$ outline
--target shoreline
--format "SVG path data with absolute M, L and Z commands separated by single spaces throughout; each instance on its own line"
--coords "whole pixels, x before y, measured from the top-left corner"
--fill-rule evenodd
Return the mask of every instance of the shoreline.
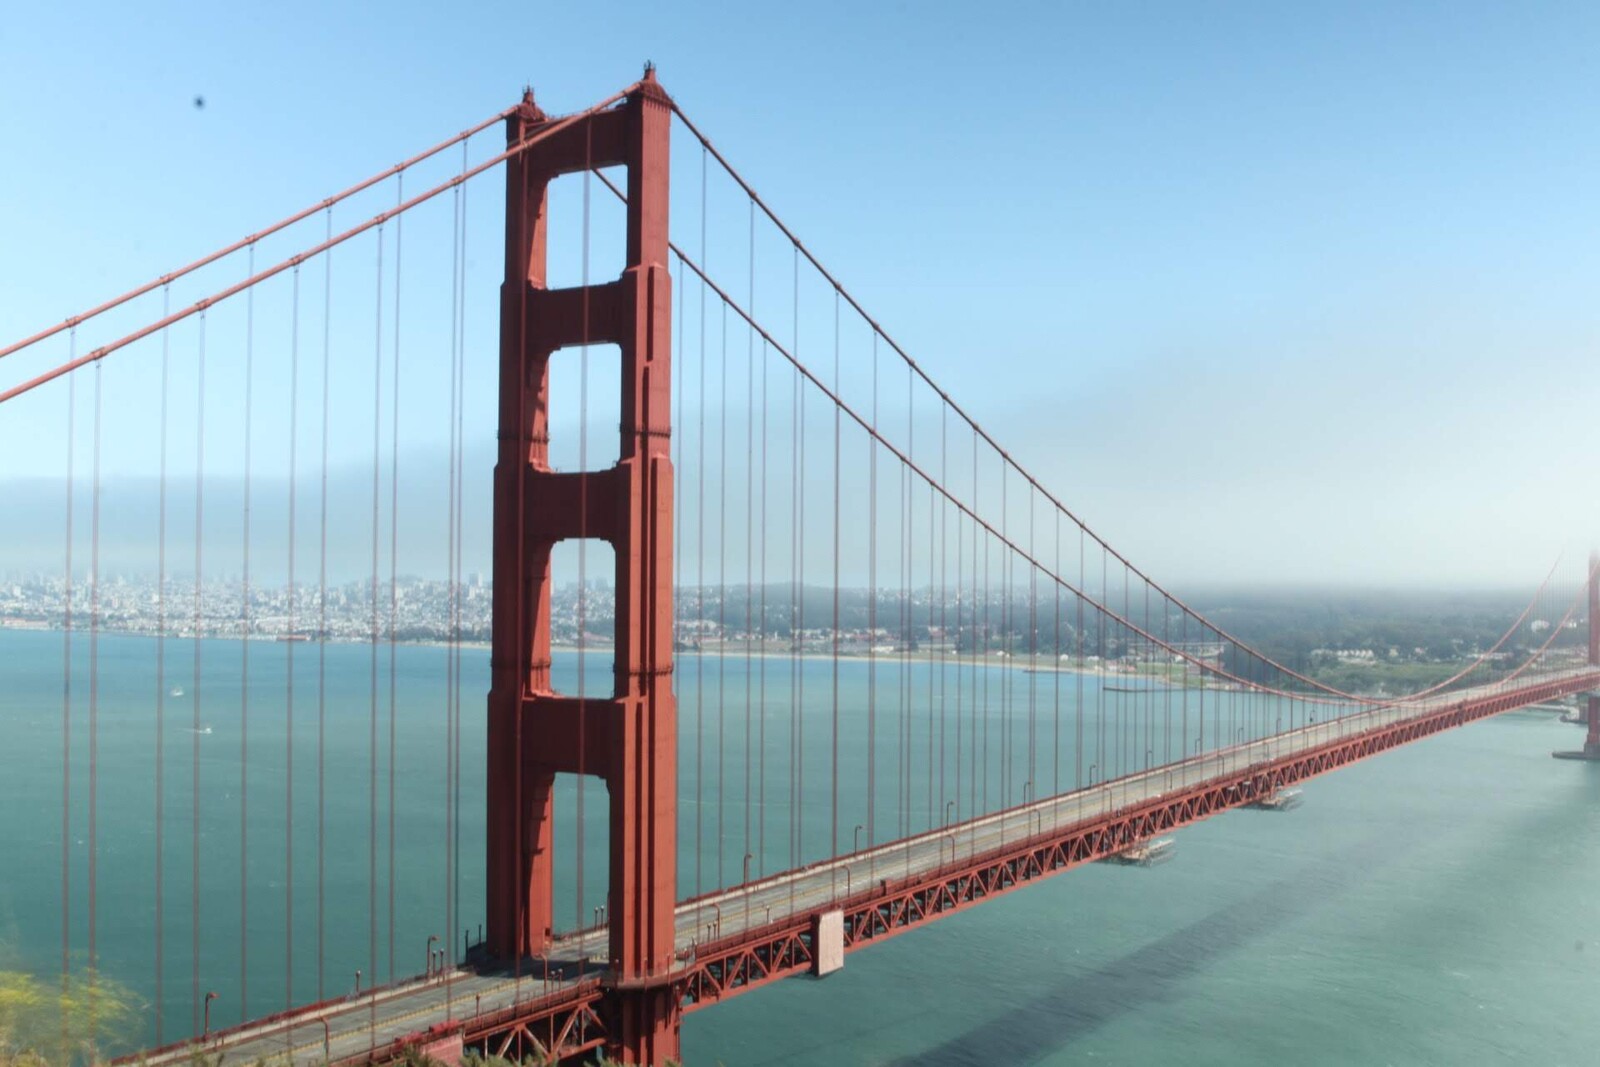
M 1026 673 L 1082 675 L 1094 677 L 1122 677 L 1133 681 L 1160 680 L 1151 676 L 1090 666 L 1059 667 L 1046 656 L 986 655 L 919 649 L 876 653 L 838 652 L 837 659 L 849 662 L 894 664 L 907 661 L 923 664 L 938 663 L 1011 669 Z M 744 648 L 731 643 L 715 648 L 675 648 L 674 658 L 692 658 L 832 661 L 835 657 L 832 652 Z M 313 637 L 284 641 L 279 635 L 255 634 L 246 637 L 224 634 L 202 634 L 201 640 L 235 642 L 243 641 L 300 646 L 317 646 L 324 643 Z M 433 638 L 421 640 L 395 639 L 395 647 L 489 650 L 489 641 L 463 640 L 458 643 Z M 63 635 L 68 631 L 58 626 L 21 624 L 0 619 L 0 634 L 11 632 Z M 552 643 L 551 653 L 598 655 L 612 653 L 613 644 L 579 646 L 570 642 Z M 101 628 L 99 635 L 156 640 L 162 635 L 146 631 Z M 325 644 L 344 646 L 369 646 L 374 643 L 370 638 L 332 637 Z M 195 634 L 166 634 L 168 641 L 189 642 L 196 640 Z M 87 637 L 88 629 L 74 627 L 73 634 Z M 375 643 L 382 647 L 391 643 L 382 635 Z

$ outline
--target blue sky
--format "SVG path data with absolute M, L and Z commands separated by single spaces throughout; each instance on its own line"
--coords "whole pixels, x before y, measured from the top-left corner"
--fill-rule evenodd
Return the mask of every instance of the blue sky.
M 0 338 L 19 337 L 314 201 L 509 104 L 527 81 L 552 110 L 573 110 L 623 86 L 653 59 L 667 88 L 889 330 L 1025 464 L 1132 559 L 1179 584 L 1219 580 L 1529 584 L 1559 551 L 1574 558 L 1600 539 L 1600 428 L 1596 115 L 1600 14 L 1590 5 L 974 4 L 153 4 L 28 5 L 0 25 L 0 133 L 11 150 L 0 174 Z M 15 452 L 0 461 L 0 482 L 30 473 Z

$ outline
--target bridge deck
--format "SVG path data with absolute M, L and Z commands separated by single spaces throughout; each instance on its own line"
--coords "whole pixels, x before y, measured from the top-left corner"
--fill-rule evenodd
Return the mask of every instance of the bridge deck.
M 783 874 L 678 905 L 677 940 L 683 970 L 694 968 L 696 954 L 711 941 L 723 947 L 745 934 L 806 919 L 878 884 L 911 882 L 1039 838 L 1048 837 L 1167 796 L 1192 791 L 1214 781 L 1236 779 L 1251 768 L 1278 763 L 1361 734 L 1435 716 L 1448 709 L 1509 695 L 1484 686 L 1367 710 L 1200 755 Z M 522 974 L 457 970 L 445 976 L 417 979 L 213 1034 L 203 1047 L 235 1061 L 310 1064 L 361 1058 L 438 1023 L 471 1023 L 492 1015 L 512 1017 L 516 1007 L 531 1010 L 544 1003 L 582 1003 L 597 998 L 607 950 L 607 929 L 603 926 L 561 938 L 546 960 L 525 962 Z M 1516 690 L 1500 711 L 1600 685 L 1600 671 L 1586 667 L 1546 674 Z M 152 1066 L 189 1060 L 193 1044 L 160 1049 L 144 1058 Z M 1518 703 L 1514 694 L 1525 692 L 1529 698 Z

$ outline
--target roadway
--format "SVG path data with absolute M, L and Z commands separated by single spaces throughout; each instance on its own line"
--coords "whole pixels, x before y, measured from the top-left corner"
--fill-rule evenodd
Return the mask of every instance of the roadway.
M 1090 819 L 1235 774 L 1251 765 L 1275 762 L 1362 732 L 1391 725 L 1499 692 L 1495 686 L 1479 686 L 1367 709 L 1264 738 L 1206 752 L 1151 769 L 715 893 L 677 906 L 677 944 L 680 966 L 690 966 L 698 945 L 821 911 L 881 879 L 897 880 L 929 875 L 948 865 L 988 854 L 1033 837 L 1062 831 Z M 523 975 L 455 970 L 304 1009 L 286 1019 L 270 1020 L 217 1033 L 202 1048 L 233 1061 L 310 1064 L 354 1058 L 437 1023 L 457 1021 L 557 994 L 603 972 L 609 933 L 603 925 L 559 939 L 549 956 L 550 977 L 546 980 L 544 960 L 524 965 Z M 151 1067 L 188 1062 L 193 1045 L 159 1051 L 143 1058 Z M 1536 682 L 1578 682 L 1595 677 L 1594 667 L 1542 673 Z

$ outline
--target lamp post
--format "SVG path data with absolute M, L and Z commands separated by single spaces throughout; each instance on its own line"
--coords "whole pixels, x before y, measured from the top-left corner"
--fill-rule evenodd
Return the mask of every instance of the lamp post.
M 952 815 L 952 810 L 956 802 L 954 799 L 946 801 L 944 823 L 946 826 L 950 823 Z
M 425 976 L 431 976 L 433 971 L 434 951 L 434 944 L 440 940 L 439 935 L 430 935 L 427 939 L 427 970 Z
M 203 1028 L 202 1037 L 209 1036 L 209 1018 L 210 1008 L 212 1001 L 218 998 L 219 994 L 214 991 L 209 991 L 205 994 L 203 1006 Z
M 854 851 L 860 852 L 860 834 L 864 828 L 864 824 L 856 824 L 854 828 Z

